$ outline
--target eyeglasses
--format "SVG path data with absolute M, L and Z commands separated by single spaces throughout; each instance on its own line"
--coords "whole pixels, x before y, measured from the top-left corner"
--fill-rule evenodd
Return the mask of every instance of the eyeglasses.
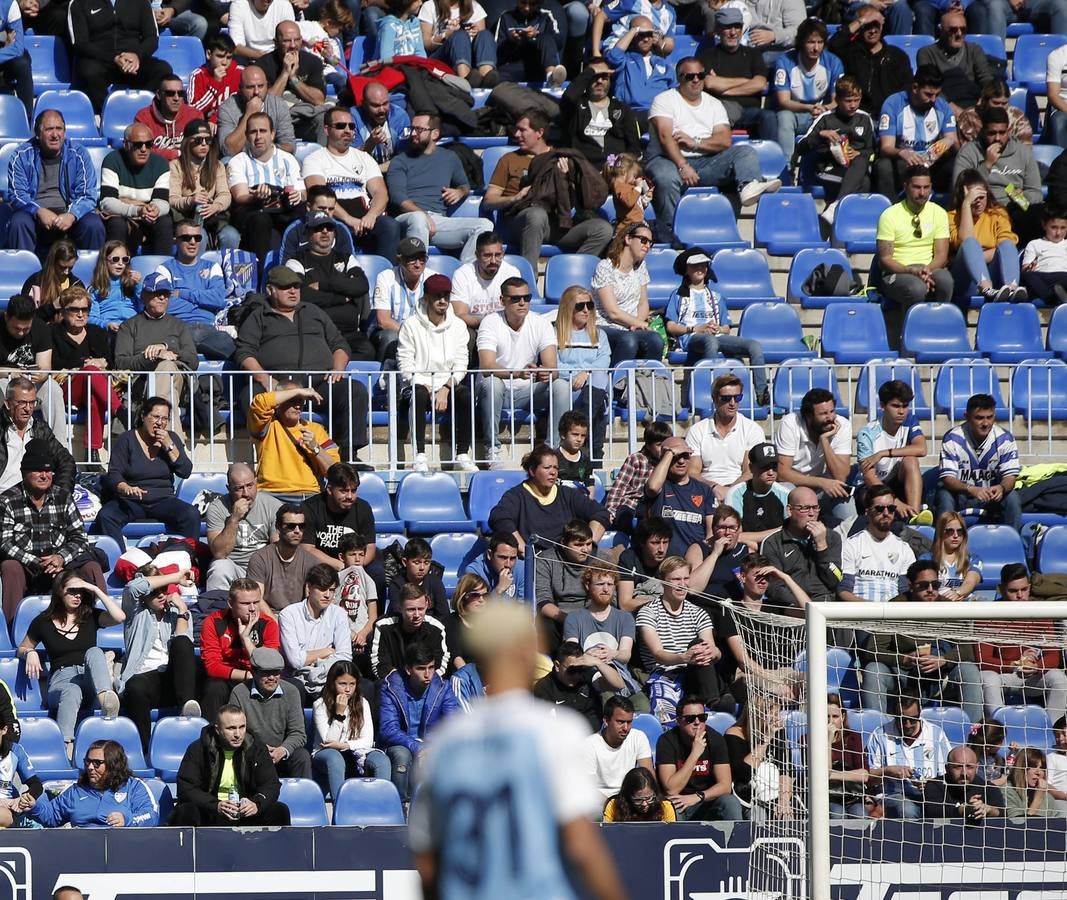
M 169 415 L 150 414 L 145 416 L 145 421 L 151 421 L 159 423 L 165 423 L 169 422 Z
M 203 236 L 200 234 L 179 234 L 176 239 L 180 241 L 185 241 L 199 243 L 203 240 Z
M 908 724 L 913 725 L 921 723 L 922 719 L 918 716 L 903 715 L 903 714 L 898 717 L 901 724 Z
M 592 311 L 595 307 L 595 302 L 591 301 L 583 301 L 575 303 L 574 309 L 577 311 L 587 310 Z
M 686 81 L 690 81 L 703 80 L 707 74 L 704 70 L 699 72 L 689 72 L 681 74 L 681 78 Z
M 871 513 L 876 514 L 892 513 L 896 511 L 896 507 L 894 503 L 887 505 L 873 505 L 869 508 Z
M 657 799 L 654 796 L 650 797 L 641 797 L 633 796 L 630 801 L 635 805 L 645 807 L 653 805 Z
M 283 522 L 280 526 L 282 530 L 303 530 L 305 526 L 304 522 L 296 523 Z
M 160 89 L 160 94 L 165 97 L 170 98 L 180 97 L 184 98 L 186 94 L 185 90 L 181 89 L 176 89 L 164 90 Z
M 954 527 L 947 527 L 943 529 L 943 535 L 950 536 L 963 536 L 966 532 L 964 528 Z
M 76 314 L 86 314 L 90 311 L 88 306 L 69 306 L 64 307 L 64 311 Z
M 790 508 L 799 512 L 817 512 L 819 508 L 818 504 L 812 505 L 799 505 L 789 504 Z
M 717 531 L 731 532 L 740 530 L 739 526 L 735 523 L 731 522 L 723 522 L 714 526 L 714 530 Z
M 530 303 L 533 295 L 527 292 L 526 294 L 505 296 L 503 299 L 507 302 L 513 304 Z
M 36 404 L 36 399 L 28 400 L 20 400 L 14 399 L 7 402 L 17 408 L 33 408 Z
M 106 767 L 106 760 L 102 758 L 92 758 L 86 757 L 84 761 L 85 768 Z
M 940 589 L 942 585 L 942 581 L 934 579 L 936 580 L 926 580 L 918 581 L 913 584 L 913 588 L 917 591 L 924 591 L 932 588 L 936 590 Z
M 335 130 L 348 131 L 355 131 L 355 126 L 354 122 L 343 122 L 339 123 L 331 123 L 329 127 Z
M 114 263 L 120 263 L 127 264 L 131 261 L 129 256 L 111 256 L 107 258 L 107 262 Z
M 435 130 L 430 127 L 416 126 L 412 125 L 408 127 L 408 131 L 415 134 L 432 132 L 430 131 Z
M 130 140 L 126 142 L 129 148 L 135 150 L 148 150 L 152 145 L 152 141 L 136 141 Z
M 725 395 L 719 394 L 716 401 L 723 404 L 732 403 L 742 403 L 744 395 L 742 392 L 737 394 Z
M 212 144 L 212 138 L 208 136 L 198 136 L 191 138 L 190 143 L 197 145 L 204 146 Z
M 912 217 L 911 221 L 911 225 L 913 229 L 913 237 L 918 238 L 923 238 L 922 226 L 918 215 Z
M 644 246 L 649 246 L 653 243 L 652 238 L 642 235 L 631 235 L 630 238 L 638 241 Z
M 708 720 L 708 712 L 703 712 L 699 714 L 693 714 L 679 715 L 679 721 L 683 724 L 692 724 L 699 721 L 699 722 L 704 723 Z

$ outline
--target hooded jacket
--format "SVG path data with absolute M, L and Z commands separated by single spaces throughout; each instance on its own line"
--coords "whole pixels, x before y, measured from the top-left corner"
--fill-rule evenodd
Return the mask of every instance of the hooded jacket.
M 440 389 L 449 379 L 458 384 L 466 376 L 469 357 L 467 325 L 453 312 L 451 304 L 447 307 L 443 322 L 436 326 L 429 318 L 421 301 L 415 313 L 403 320 L 399 333 L 397 356 L 398 369 L 405 384 L 423 386 L 432 392 Z
M 133 121 L 149 128 L 153 139 L 152 150 L 169 161 L 178 158 L 180 152 L 184 129 L 188 123 L 201 118 L 200 112 L 187 103 L 183 103 L 174 120 L 168 120 L 162 117 L 155 100 L 137 112 Z
M 202 730 L 200 738 L 187 748 L 177 775 L 177 802 L 192 803 L 204 810 L 216 810 L 219 802 L 218 789 L 221 778 L 224 759 L 223 745 L 214 725 L 208 724 Z M 280 784 L 275 767 L 265 745 L 247 732 L 244 743 L 234 751 L 233 768 L 237 788 L 241 797 L 249 799 L 259 807 L 278 801 L 280 793 Z
M 1042 182 L 1039 169 L 1031 147 L 1013 138 L 1009 139 L 996 163 L 990 168 L 986 166 L 985 159 L 986 146 L 981 136 L 979 138 L 964 145 L 957 154 L 953 174 L 953 182 L 967 169 L 977 169 L 988 182 L 994 198 L 1000 204 L 1010 209 L 1011 201 L 1005 189 L 1009 183 L 1023 189 L 1026 197 L 1032 205 L 1043 201 L 1041 186 Z
M 152 588 L 146 576 L 138 574 L 125 586 L 122 596 L 122 608 L 127 616 L 123 624 L 124 642 L 126 650 L 122 668 L 115 689 L 122 695 L 129 679 L 138 673 L 158 637 L 164 647 L 168 647 L 175 634 L 178 613 L 176 607 L 168 604 L 160 620 L 145 601 L 152 595 Z M 178 637 L 191 640 L 193 636 L 191 629 Z
M 68 494 L 73 492 L 76 469 L 72 455 L 57 439 L 49 426 L 35 416 L 29 426 L 30 438 L 47 441 L 49 454 L 53 462 L 54 470 L 53 484 Z M 0 411 L 0 473 L 6 469 L 8 460 L 7 431 L 13 427 L 12 421 L 5 406 Z
M 99 191 L 96 169 L 85 150 L 66 139 L 60 150 L 60 170 L 59 189 L 68 206 L 67 211 L 77 219 L 93 211 L 97 203 Z M 26 212 L 35 216 L 40 207 L 36 199 L 43 171 L 39 141 L 34 138 L 17 148 L 9 163 L 9 180 L 7 198 L 14 210 Z
M 418 726 L 419 739 L 412 738 L 408 732 L 408 701 L 410 697 L 405 674 L 399 671 L 394 671 L 382 682 L 380 708 L 380 732 L 379 743 L 384 747 L 402 745 L 414 754 L 420 749 L 421 744 L 441 719 L 460 710 L 460 705 L 451 688 L 436 673 L 425 691 L 421 719 Z

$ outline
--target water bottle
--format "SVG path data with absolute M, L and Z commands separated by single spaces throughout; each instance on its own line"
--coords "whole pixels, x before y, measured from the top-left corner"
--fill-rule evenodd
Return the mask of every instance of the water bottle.
M 227 796 L 227 801 L 234 805 L 239 805 L 241 800 L 240 795 L 235 785 L 230 787 Z M 239 814 L 231 816 L 235 821 L 239 818 Z

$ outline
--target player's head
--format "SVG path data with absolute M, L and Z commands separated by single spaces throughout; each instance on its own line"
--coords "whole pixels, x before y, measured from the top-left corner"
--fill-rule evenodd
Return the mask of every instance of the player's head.
M 477 663 L 479 672 L 490 693 L 497 693 L 516 688 L 528 689 L 538 660 L 537 640 L 534 619 L 527 605 L 511 601 L 500 600 L 487 604 L 465 636 L 470 657 Z

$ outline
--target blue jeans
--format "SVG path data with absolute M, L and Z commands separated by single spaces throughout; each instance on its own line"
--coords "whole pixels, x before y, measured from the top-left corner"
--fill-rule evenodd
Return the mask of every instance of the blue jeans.
M 460 257 L 465 263 L 474 259 L 477 239 L 480 234 L 493 230 L 493 224 L 489 219 L 469 217 L 451 217 L 435 213 L 412 212 L 398 215 L 395 221 L 400 225 L 405 237 L 413 237 L 421 239 L 427 246 L 432 245 L 443 250 L 454 250 L 461 249 Z M 433 220 L 435 232 L 431 238 L 427 214 Z
M 776 111 L 777 127 L 777 141 L 788 159 L 792 156 L 795 146 L 797 135 L 805 132 L 812 125 L 813 117 L 811 113 L 780 109 Z
M 194 344 L 198 353 L 202 353 L 207 359 L 224 361 L 230 359 L 235 351 L 235 342 L 227 333 L 220 331 L 215 327 L 200 323 L 196 323 L 187 326 L 191 332 Z
M 838 802 L 831 801 L 829 805 L 831 818 L 845 818 L 862 819 L 867 817 L 866 806 L 862 801 L 851 801 L 846 804 Z
M 480 379 L 477 388 L 477 409 L 486 446 L 491 449 L 497 446 L 500 420 L 503 409 L 513 409 L 543 415 L 550 413 L 551 387 L 549 382 L 533 382 L 523 379 L 505 380 L 495 376 L 485 376 Z M 548 431 L 547 442 L 551 447 L 558 444 L 557 426 L 558 416 L 562 411 L 548 415 Z
M 221 227 L 215 235 L 214 239 L 218 246 L 218 250 L 233 249 L 239 249 L 241 238 L 241 233 L 233 226 L 228 224 Z M 206 240 L 200 242 L 198 256 L 208 249 L 208 241 Z
M 885 816 L 889 818 L 897 818 L 916 819 L 921 818 L 921 794 L 898 778 L 884 778 L 883 805 Z
M 391 781 L 397 789 L 403 803 L 409 803 L 411 799 L 411 786 L 415 783 L 414 776 L 414 771 L 416 763 L 415 758 L 409 749 L 402 745 L 394 745 L 386 748 L 385 752 L 391 765 Z
M 972 498 L 966 494 L 956 494 L 943 487 L 938 487 L 936 494 L 936 509 L 935 520 L 945 512 L 954 512 L 969 508 L 980 508 L 982 521 L 988 518 L 997 519 L 1017 532 L 1022 528 L 1022 510 L 1018 492 L 1013 490 L 999 503 L 983 503 Z
M 758 341 L 729 334 L 722 335 L 702 334 L 690 335 L 686 348 L 688 355 L 685 362 L 686 367 L 694 366 L 703 359 L 714 359 L 722 355 L 735 357 L 748 355 L 752 368 L 753 387 L 757 394 L 762 394 L 767 387 L 767 379 L 762 348 Z
M 1006 39 L 1007 25 L 1022 20 L 1035 23 L 1035 30 L 1040 33 L 1067 34 L 1067 0 L 1026 0 L 1025 13 L 1022 17 L 1012 9 L 1008 0 L 976 0 L 968 10 L 968 17 L 972 31 L 999 35 L 1002 40 Z
M 647 359 L 662 360 L 664 346 L 662 337 L 656 332 L 650 329 L 633 331 L 620 327 L 605 328 L 611 352 L 610 366 L 614 368 L 622 360 Z
M 590 13 L 585 3 L 580 0 L 572 0 L 563 6 L 565 17 L 566 39 L 582 38 L 587 34 L 590 24 Z
M 48 707 L 55 717 L 65 741 L 73 741 L 78 717 L 82 708 L 91 709 L 99 693 L 113 688 L 112 678 L 103 650 L 98 647 L 91 647 L 86 651 L 83 665 L 66 666 L 53 671 L 48 681 L 47 692 Z
M 144 503 L 125 497 L 112 499 L 105 503 L 93 523 L 91 534 L 111 536 L 121 548 L 126 548 L 122 530 L 124 525 L 132 521 L 148 519 L 161 522 L 167 534 L 199 539 L 201 518 L 195 507 L 174 496 L 168 496 L 149 503 Z
M 335 802 L 346 779 L 356 777 L 367 777 L 390 780 L 392 771 L 390 759 L 382 750 L 372 749 L 367 753 L 361 770 L 357 762 L 356 754 L 349 752 L 343 752 L 330 748 L 317 751 L 312 759 L 314 777 L 324 791 L 328 790 L 330 796 Z
M 454 68 L 460 65 L 472 66 L 476 68 L 487 65 L 495 68 L 497 63 L 495 38 L 488 28 L 476 33 L 473 38 L 463 29 L 458 29 L 444 41 L 443 45 L 429 55 L 433 58 L 444 60 Z
M 1067 147 L 1067 115 L 1049 105 L 1047 115 L 1045 129 L 1041 137 L 1041 143 L 1063 147 Z
M 78 250 L 100 250 L 105 242 L 105 230 L 101 219 L 95 211 L 86 213 L 65 233 L 39 227 L 36 217 L 25 211 L 17 211 L 12 214 L 8 227 L 8 248 L 18 250 L 23 249 L 41 253 L 58 239 L 65 238 L 73 242 Z
M 861 704 L 864 709 L 875 709 L 884 713 L 888 711 L 888 697 L 899 692 L 899 680 L 909 677 L 910 673 L 897 669 L 893 672 L 883 663 L 871 662 L 864 667 L 861 691 Z M 977 722 L 984 714 L 984 702 L 981 675 L 976 664 L 971 662 L 959 662 L 945 678 L 954 686 L 961 699 L 960 705 L 972 723 Z
M 208 30 L 208 23 L 205 17 L 188 10 L 173 17 L 168 26 L 172 34 L 182 36 L 193 36 L 202 42 L 206 35 Z
M 982 247 L 975 238 L 971 237 L 963 239 L 950 268 L 954 284 L 954 294 L 956 298 L 968 298 L 976 292 L 978 283 L 984 280 L 989 281 L 995 288 L 1008 284 L 1018 284 L 1020 279 L 1020 267 L 1018 246 L 1009 240 L 1001 240 L 995 249 L 993 259 L 987 264 Z
M 380 7 L 368 6 L 362 10 L 360 21 L 360 27 L 362 34 L 366 36 L 366 45 L 365 59 L 374 58 L 366 54 L 373 54 L 377 44 L 377 35 L 380 21 L 388 14 L 386 10 Z

